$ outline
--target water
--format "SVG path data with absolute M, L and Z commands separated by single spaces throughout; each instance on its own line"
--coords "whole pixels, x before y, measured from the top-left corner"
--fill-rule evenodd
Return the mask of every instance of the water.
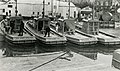
M 47 46 L 43 44 L 41 44 L 37 41 L 35 45 L 31 46 L 31 48 L 26 48 L 28 49 L 27 52 L 29 50 L 30 51 L 34 51 L 34 53 L 45 53 L 52 52 L 67 51 L 72 51 L 82 55 L 91 59 L 96 60 L 97 60 L 98 54 L 99 53 L 101 53 L 105 55 L 109 55 L 108 56 L 113 54 L 114 50 L 119 49 L 119 47 L 120 45 L 114 46 L 116 45 L 112 46 L 98 45 L 99 44 L 94 45 L 80 46 L 75 44 L 69 43 L 68 42 L 66 46 L 55 46 L 57 47 L 53 46 Z M 25 50 L 25 48 L 20 47 L 16 47 L 12 45 L 10 45 L 2 39 L 4 39 L 4 38 L 1 34 L 0 36 L 0 49 L 2 50 L 4 48 L 9 48 L 9 50 L 13 50 L 17 52 L 17 51 L 20 52 L 18 50 L 22 51 L 23 53 L 27 50 Z
M 112 53 L 113 55 L 114 50 L 119 49 L 119 47 L 120 45 L 112 46 L 98 45 L 100 44 L 95 45 L 91 45 L 81 46 L 70 43 L 67 43 L 67 46 L 55 46 L 57 47 L 53 46 L 47 46 L 43 44 L 40 44 L 38 40 L 35 45 L 36 46 L 31 46 L 34 50 L 35 51 L 38 53 L 48 53 L 52 52 L 67 51 L 72 51 L 90 59 L 94 61 L 93 63 L 101 62 L 99 63 L 101 64 L 105 64 L 105 65 L 110 67 L 112 62 Z M 41 59 L 42 56 L 37 56 L 36 54 L 35 58 L 33 55 L 33 57 L 29 57 L 29 55 L 26 57 L 20 57 L 22 56 L 17 54 L 15 57 L 5 57 L 1 55 L 0 58 L 1 62 L 2 60 L 4 64 L 5 63 L 2 68 L 5 67 L 7 67 L 4 69 L 8 69 L 7 68 L 9 69 L 4 71 L 10 71 L 11 68 L 15 68 L 15 70 L 23 67 L 25 67 L 27 66 L 23 64 L 27 64 L 25 63 L 30 62 L 28 64 L 28 65 L 30 68 L 31 64 L 29 64 L 30 63 L 34 63 L 36 58 L 37 59 L 39 64 L 39 58 Z M 9 44 L 8 43 L 4 41 L 4 36 L 0 35 L 0 41 L 1 39 L 0 46 L 0 50 L 2 50 L 3 48 L 14 48 L 18 49 L 15 51 L 19 50 L 20 47 L 9 46 Z M 10 63 L 14 63 L 14 65 L 12 66 L 10 65 L 11 66 L 6 66 Z M 22 51 L 24 54 L 25 49 L 23 48 L 21 48 L 20 51 Z M 45 57 L 49 58 L 48 59 L 48 61 L 50 56 L 49 55 Z M 17 62 L 12 62 L 12 60 L 15 61 Z M 14 67 L 15 64 L 16 67 Z M 1 64 L 2 67 L 2 62 Z M 16 66 L 19 65 L 21 66 Z M 10 50 L 12 49 L 8 49 Z M 29 50 L 31 50 L 30 48 Z M 23 61 L 25 62 L 22 62 Z
M 72 51 L 82 55 L 91 59 L 96 60 L 97 60 L 99 52 L 100 53 L 101 53 L 105 55 L 109 55 L 108 56 L 113 54 L 114 50 L 119 49 L 119 47 L 120 45 L 112 45 L 114 46 L 106 45 L 100 45 L 98 44 L 94 45 L 80 46 L 75 44 L 69 43 L 67 43 L 66 47 L 65 45 L 59 46 L 53 46 L 41 44 L 40 43 L 38 40 L 35 44 L 36 45 L 30 46 L 28 47 L 30 48 L 26 47 L 27 51 L 32 51 L 30 52 L 35 51 L 32 53 L 43 53 L 52 52 L 67 51 Z M 24 46 L 20 46 L 18 47 L 17 45 L 17 47 L 13 45 L 9 45 L 7 41 L 6 43 L 4 37 L 1 32 L 0 34 L 0 49 L 2 50 L 4 48 L 8 48 L 10 50 L 18 51 L 19 50 L 23 52 L 23 54 L 25 50 L 26 52 L 25 48 L 22 47 Z

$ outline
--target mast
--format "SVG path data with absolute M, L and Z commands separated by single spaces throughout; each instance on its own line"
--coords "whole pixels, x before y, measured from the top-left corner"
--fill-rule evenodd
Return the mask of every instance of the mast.
M 17 0 L 14 1 L 16 1 L 16 5 L 15 9 L 16 17 L 18 12 L 17 9 Z
M 69 12 L 68 16 L 68 20 L 70 17 L 70 0 L 69 1 L 69 7 L 68 14 Z
M 92 18 L 94 21 L 95 16 L 94 18 L 95 15 L 95 11 L 96 4 L 94 5 L 95 4 L 91 4 L 93 5 L 93 8 L 92 11 L 93 9 L 92 14 Z
M 51 15 L 53 15 L 53 0 L 51 0 Z
M 43 7 L 42 18 L 44 18 L 45 14 L 45 0 L 43 0 Z

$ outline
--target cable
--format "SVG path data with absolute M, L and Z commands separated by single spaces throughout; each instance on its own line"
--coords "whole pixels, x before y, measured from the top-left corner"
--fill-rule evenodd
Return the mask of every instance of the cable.
M 68 53 L 66 52 L 61 55 L 55 58 L 44 63 L 40 65 L 29 70 L 29 71 L 33 71 L 34 70 L 47 64 L 57 59 L 66 54 Z

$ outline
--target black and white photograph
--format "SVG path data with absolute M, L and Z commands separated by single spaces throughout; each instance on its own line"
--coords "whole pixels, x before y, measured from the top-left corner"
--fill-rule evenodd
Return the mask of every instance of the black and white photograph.
M 0 71 L 120 71 L 120 0 L 0 0 Z

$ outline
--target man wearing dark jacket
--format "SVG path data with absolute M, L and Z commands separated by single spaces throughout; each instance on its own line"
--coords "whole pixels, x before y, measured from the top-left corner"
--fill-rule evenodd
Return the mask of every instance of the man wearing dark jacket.
M 48 25 L 45 29 L 45 36 L 43 37 L 46 37 L 47 33 L 49 38 L 50 36 L 50 27 Z
M 15 22 L 16 21 L 12 20 L 10 22 L 10 26 L 11 30 L 10 32 L 12 35 L 13 29 L 14 31 Z
M 24 25 L 23 21 L 21 21 L 20 28 L 19 36 L 23 36 L 23 33 Z

